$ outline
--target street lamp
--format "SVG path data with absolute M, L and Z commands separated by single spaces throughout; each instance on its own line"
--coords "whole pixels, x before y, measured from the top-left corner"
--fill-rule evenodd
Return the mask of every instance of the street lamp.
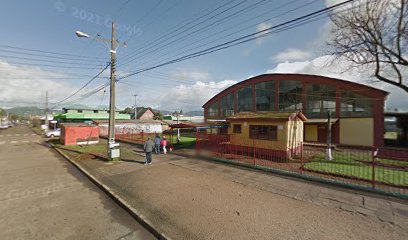
M 127 47 L 125 43 L 121 43 L 115 39 L 115 25 L 112 21 L 112 30 L 111 39 L 105 39 L 98 36 L 94 37 L 88 34 L 78 31 L 75 32 L 76 36 L 80 38 L 91 38 L 96 41 L 103 42 L 107 44 L 111 43 L 109 48 L 109 44 L 108 46 L 111 57 L 111 61 L 110 68 L 111 69 L 110 76 L 110 95 L 109 114 L 108 137 L 108 145 L 107 150 L 108 158 L 111 160 L 115 158 L 119 158 L 120 156 L 119 143 L 115 143 L 115 81 L 115 74 L 116 48 L 120 45 Z

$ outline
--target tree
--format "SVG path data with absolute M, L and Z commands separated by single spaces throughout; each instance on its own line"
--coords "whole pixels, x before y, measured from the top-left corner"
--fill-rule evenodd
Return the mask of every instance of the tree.
M 344 58 L 351 62 L 351 66 L 363 67 L 367 67 L 372 75 L 381 81 L 395 86 L 402 89 L 408 93 L 408 5 L 408 0 L 379 0 L 375 1 L 363 0 L 358 0 L 353 3 L 351 8 L 345 11 L 335 12 L 331 15 L 331 19 L 334 24 L 332 31 L 332 38 L 328 43 L 337 59 Z
M 163 116 L 161 112 L 159 111 L 154 111 L 154 114 L 153 119 L 156 120 L 162 120 L 163 118 Z
M 6 116 L 7 114 L 5 110 L 1 108 L 0 109 L 0 117 Z
M 134 114 L 134 108 L 128 107 L 127 106 L 124 110 L 120 111 L 120 113 L 127 114 Z

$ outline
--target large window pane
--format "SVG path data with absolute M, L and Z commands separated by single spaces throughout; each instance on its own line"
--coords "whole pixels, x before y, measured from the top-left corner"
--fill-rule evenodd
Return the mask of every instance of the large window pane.
M 363 95 L 354 93 L 355 92 L 347 91 L 343 91 L 341 94 L 340 117 L 371 117 L 373 116 L 372 107 L 372 99 Z
M 251 86 L 247 86 L 242 88 L 237 91 L 237 111 L 240 112 L 247 112 L 252 111 L 252 88 Z
M 252 139 L 269 140 L 273 140 L 273 141 L 277 140 L 277 126 L 264 126 L 254 125 L 250 125 L 250 138 Z
M 271 81 L 269 82 L 265 82 L 259 83 L 255 85 L 256 91 L 256 110 L 259 111 L 274 111 L 275 109 L 275 81 Z
M 283 81 L 279 81 L 279 110 L 281 111 L 285 111 L 302 110 L 302 82 L 298 81 L 287 80 Z
M 311 84 L 307 84 L 306 94 L 307 96 L 307 103 L 306 116 L 310 118 L 327 118 L 327 111 L 335 112 L 336 108 L 336 90 L 334 86 L 327 85 Z
M 208 108 L 208 114 L 207 118 L 210 119 L 214 119 L 218 118 L 218 101 L 214 103 Z
M 220 118 L 226 118 L 226 117 L 234 115 L 234 94 L 232 93 L 229 94 L 221 98 L 220 103 Z

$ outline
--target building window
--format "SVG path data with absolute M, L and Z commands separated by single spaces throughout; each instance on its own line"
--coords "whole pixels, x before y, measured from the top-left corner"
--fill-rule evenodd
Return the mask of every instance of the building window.
M 298 81 L 286 80 L 280 80 L 279 83 L 279 110 L 282 111 L 287 111 L 302 110 L 302 82 Z
M 220 103 L 220 118 L 224 119 L 224 118 L 235 115 L 234 114 L 234 94 L 232 93 L 229 94 L 221 98 Z
M 246 86 L 244 87 L 243 87 L 237 91 L 237 111 L 240 112 L 248 112 L 252 111 L 252 87 L 250 86 Z
M 275 92 L 276 94 L 275 87 L 275 81 L 268 81 L 270 82 L 265 82 L 259 83 L 255 85 L 256 91 L 256 111 L 274 111 L 275 109 Z
M 94 113 L 98 113 L 100 111 L 96 110 L 93 110 Z
M 372 99 L 368 97 L 348 91 L 343 91 L 341 94 L 340 115 L 342 117 L 371 117 L 373 116 L 372 105 Z
M 328 111 L 332 112 L 336 112 L 336 90 L 334 86 L 327 85 L 311 84 L 307 84 L 306 91 L 307 89 L 307 106 L 306 113 L 307 117 L 312 118 L 326 118 Z
M 241 133 L 241 124 L 234 124 L 233 127 L 233 133 Z
M 254 125 L 250 125 L 250 138 L 252 139 L 269 140 L 276 141 L 277 139 L 277 126 L 266 126 Z
M 77 110 L 78 113 L 82 113 L 84 111 L 82 110 Z
M 210 119 L 214 119 L 218 118 L 218 101 L 214 102 L 208 109 L 208 114 L 207 118 Z

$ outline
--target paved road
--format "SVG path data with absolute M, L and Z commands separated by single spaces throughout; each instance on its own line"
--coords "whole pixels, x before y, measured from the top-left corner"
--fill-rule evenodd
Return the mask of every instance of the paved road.
M 0 239 L 155 239 L 152 235 L 135 221 L 130 215 L 121 208 L 94 185 L 81 173 L 52 150 L 43 144 L 44 139 L 37 135 L 33 134 L 31 130 L 24 125 L 0 131 Z

